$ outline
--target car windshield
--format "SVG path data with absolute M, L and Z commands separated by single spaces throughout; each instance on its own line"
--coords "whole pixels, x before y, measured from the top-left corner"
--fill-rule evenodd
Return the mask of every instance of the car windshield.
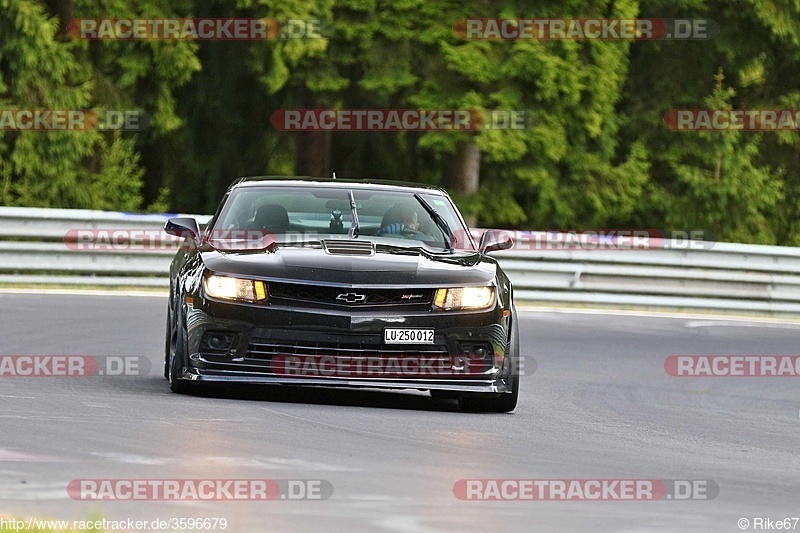
M 473 250 L 474 246 L 455 208 L 446 196 L 433 192 L 424 192 L 418 194 L 442 219 L 437 223 L 413 191 L 330 187 L 248 186 L 234 189 L 227 199 L 213 228 L 214 235 L 229 235 L 233 232 L 259 231 L 274 235 L 276 242 L 287 243 L 352 236 L 384 244 L 409 246 L 421 246 L 434 249 L 450 249 L 449 242 L 457 249 Z M 350 197 L 351 191 L 355 201 L 358 225 L 354 228 Z M 446 229 L 452 233 L 452 239 L 448 238 Z

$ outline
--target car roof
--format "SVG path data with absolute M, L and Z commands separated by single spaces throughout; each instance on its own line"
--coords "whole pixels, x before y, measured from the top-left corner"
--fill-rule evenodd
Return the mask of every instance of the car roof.
M 305 176 L 296 177 L 278 176 L 256 176 L 240 178 L 231 185 L 230 189 L 261 186 L 288 186 L 321 187 L 341 186 L 356 189 L 368 189 L 390 191 L 399 189 L 414 192 L 434 193 L 444 195 L 448 194 L 441 188 L 436 186 L 424 184 L 389 180 L 340 178 L 324 178 Z

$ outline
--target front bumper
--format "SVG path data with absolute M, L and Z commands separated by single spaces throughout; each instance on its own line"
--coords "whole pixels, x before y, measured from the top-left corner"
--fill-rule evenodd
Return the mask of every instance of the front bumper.
M 195 297 L 193 305 L 184 304 L 188 341 L 188 357 L 181 378 L 195 382 L 244 383 L 337 387 L 360 387 L 394 389 L 446 390 L 465 393 L 492 394 L 511 392 L 507 382 L 511 366 L 508 353 L 509 319 L 500 306 L 482 312 L 438 312 L 423 308 L 413 309 L 373 308 L 368 310 L 348 308 L 316 308 L 226 303 Z M 386 327 L 435 329 L 434 343 L 425 345 L 388 345 L 383 343 L 383 332 Z M 290 357 L 307 364 L 288 365 Z M 432 364 L 414 364 L 414 357 Z M 211 346 L 214 338 L 224 341 Z

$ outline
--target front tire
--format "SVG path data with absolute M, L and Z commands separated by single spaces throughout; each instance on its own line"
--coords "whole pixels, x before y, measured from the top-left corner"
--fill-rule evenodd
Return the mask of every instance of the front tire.
M 482 412 L 501 413 L 513 411 L 517 407 L 519 392 L 519 365 L 520 355 L 519 332 L 516 311 L 512 316 L 512 333 L 508 352 L 512 367 L 510 376 L 511 386 L 511 393 L 503 393 L 495 397 L 464 396 L 459 398 L 459 405 L 462 410 L 468 412 Z
M 184 361 L 186 361 L 186 341 L 182 323 L 180 319 L 180 310 L 176 309 L 176 317 L 173 331 L 168 342 L 171 347 L 169 351 L 168 362 L 168 378 L 172 392 L 180 394 L 186 394 L 192 391 L 192 384 L 180 377 L 183 372 Z
M 164 366 L 163 371 L 165 379 L 169 380 L 170 364 L 170 359 L 173 348 L 173 337 L 172 330 L 170 322 L 169 314 L 169 310 L 168 308 L 165 330 L 165 337 L 166 335 L 165 343 Z

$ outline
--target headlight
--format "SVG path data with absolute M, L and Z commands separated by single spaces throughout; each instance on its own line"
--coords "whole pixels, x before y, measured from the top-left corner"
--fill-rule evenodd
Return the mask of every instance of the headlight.
M 250 302 L 265 302 L 267 298 L 266 286 L 264 282 L 255 280 L 241 279 L 232 277 L 217 275 L 206 275 L 204 279 L 204 286 L 206 295 L 213 298 L 232 300 L 238 300 Z
M 434 307 L 438 309 L 450 310 L 469 309 L 483 309 L 491 307 L 494 303 L 494 288 L 490 286 L 484 287 L 471 287 L 440 289 L 436 291 L 434 299 Z

